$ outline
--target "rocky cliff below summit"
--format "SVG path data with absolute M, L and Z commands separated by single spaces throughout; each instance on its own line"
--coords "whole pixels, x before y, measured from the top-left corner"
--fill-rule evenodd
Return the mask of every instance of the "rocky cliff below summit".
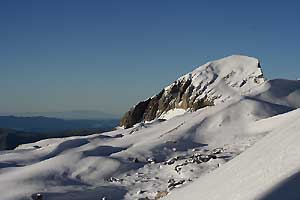
M 130 128 L 135 124 L 144 121 L 151 121 L 157 118 L 171 110 L 177 108 L 194 111 L 207 106 L 211 106 L 227 100 L 237 95 L 242 95 L 246 94 L 253 88 L 259 85 L 265 81 L 259 61 L 255 58 L 237 55 L 233 55 L 225 58 L 207 63 L 197 68 L 193 71 L 179 78 L 173 83 L 162 90 L 156 95 L 144 101 L 140 102 L 133 107 L 125 114 L 121 120 L 120 125 L 126 128 Z

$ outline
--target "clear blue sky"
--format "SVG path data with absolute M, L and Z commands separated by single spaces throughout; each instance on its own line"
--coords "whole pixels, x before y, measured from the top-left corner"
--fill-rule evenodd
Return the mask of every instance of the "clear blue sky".
M 116 0 L 78 0 L 34 0 L 0 0 L 0 112 L 25 112 L 83 110 L 101 110 L 113 113 L 122 113 L 138 101 L 154 94 L 181 75 L 206 62 L 233 54 L 246 54 L 260 59 L 265 73 L 269 79 L 278 77 L 294 79 L 300 76 L 300 1 L 241 1 L 222 0 L 196 1 L 176 1 Z

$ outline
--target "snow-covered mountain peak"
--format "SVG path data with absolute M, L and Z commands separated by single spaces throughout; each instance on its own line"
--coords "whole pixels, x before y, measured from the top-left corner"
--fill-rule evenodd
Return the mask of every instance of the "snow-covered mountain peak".
M 121 121 L 121 126 L 127 128 L 141 121 L 149 121 L 162 116 L 171 111 L 177 109 L 194 111 L 204 107 L 214 105 L 236 97 L 246 94 L 254 88 L 265 81 L 259 62 L 256 58 L 239 55 L 234 55 L 210 62 L 207 63 L 197 68 L 193 71 L 181 77 L 165 88 L 158 94 L 145 101 L 140 102 L 129 111 L 127 112 Z
M 192 74 L 196 74 L 204 70 L 203 69 L 203 68 L 208 67 L 210 67 L 214 69 L 216 73 L 217 73 L 222 76 L 223 74 L 223 76 L 229 73 L 233 70 L 238 71 L 236 72 L 241 72 L 240 76 L 246 75 L 247 77 L 247 73 L 250 74 L 257 71 L 257 72 L 261 73 L 261 70 L 257 70 L 260 68 L 259 64 L 259 60 L 253 57 L 246 56 L 242 55 L 232 55 L 227 57 L 213 61 L 212 61 L 200 66 L 193 71 Z
M 233 55 L 218 60 L 212 61 L 200 66 L 190 73 L 187 74 L 178 79 L 176 82 L 181 81 L 187 80 L 191 80 L 191 84 L 199 90 L 205 90 L 208 85 L 212 89 L 220 84 L 220 83 L 228 86 L 236 91 L 245 92 L 252 88 L 257 86 L 265 81 L 260 64 L 258 59 L 251 57 L 239 55 Z M 166 89 L 170 88 L 173 85 L 169 85 Z M 222 93 L 227 91 L 218 91 Z

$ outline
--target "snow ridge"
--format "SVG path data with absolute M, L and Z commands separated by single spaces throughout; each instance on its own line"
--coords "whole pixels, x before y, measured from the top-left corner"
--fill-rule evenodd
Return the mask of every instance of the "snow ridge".
M 255 199 L 268 200 L 278 200 L 283 199 L 296 200 L 300 198 L 300 193 L 298 189 L 299 180 L 300 158 L 300 134 L 299 130 L 300 126 L 300 110 L 298 109 L 289 113 L 278 116 L 266 120 L 259 126 L 274 126 L 275 119 L 277 128 L 242 154 L 220 168 L 205 176 L 185 188 L 170 195 L 166 199 L 178 200 L 183 198 L 187 200 L 196 198 L 200 195 L 202 200 L 251 200 Z
M 197 93 L 203 93 L 197 98 L 203 98 L 204 96 L 208 96 L 212 99 L 218 99 L 218 102 L 222 102 L 228 99 L 232 98 L 235 93 L 242 94 L 249 92 L 249 90 L 254 88 L 261 84 L 265 81 L 260 65 L 259 60 L 255 58 L 246 56 L 238 55 L 233 55 L 228 57 L 207 63 L 199 67 L 190 73 L 183 76 L 176 81 L 192 79 L 192 85 L 196 88 L 193 92 L 194 96 Z M 172 86 L 172 85 L 165 88 L 166 90 Z

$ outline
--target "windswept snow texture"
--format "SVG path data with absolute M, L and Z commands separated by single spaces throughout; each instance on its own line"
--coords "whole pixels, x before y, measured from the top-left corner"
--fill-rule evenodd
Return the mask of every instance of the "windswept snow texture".
M 282 191 L 280 183 L 290 176 L 292 178 L 283 183 L 294 183 L 298 176 L 296 172 L 300 165 L 299 144 L 299 110 L 294 110 L 298 106 L 299 82 L 293 82 L 278 80 L 266 82 L 262 79 L 256 80 L 262 70 L 253 70 L 252 66 L 257 65 L 258 59 L 241 56 L 235 56 L 213 62 L 213 66 L 204 69 L 211 70 L 202 78 L 200 69 L 196 69 L 193 80 L 208 79 L 236 71 L 231 75 L 230 84 L 241 84 L 235 89 L 224 86 L 224 78 L 205 86 L 212 92 L 220 92 L 228 97 L 214 106 L 209 106 L 193 112 L 177 109 L 171 110 L 162 117 L 149 122 L 139 123 L 128 129 L 119 128 L 115 131 L 87 136 L 43 140 L 35 143 L 22 145 L 12 151 L 0 151 L 0 186 L 1 200 L 28 200 L 38 193 L 42 194 L 45 200 L 63 200 L 124 199 L 131 200 L 143 198 L 158 199 L 166 196 L 170 199 L 254 199 L 261 196 L 267 199 L 274 194 L 274 187 L 278 186 L 278 191 Z M 257 78 L 249 79 L 252 75 Z M 182 186 L 183 190 L 176 190 Z
M 300 117 L 300 111 L 299 109 L 292 112 L 264 120 L 256 122 L 251 130 L 255 132 L 258 130 L 272 130 L 270 134 L 265 137 L 245 152 L 223 166 L 211 173 L 204 176 L 190 185 L 170 195 L 166 199 L 178 200 L 181 199 L 196 199 L 201 198 L 201 200 L 251 200 L 255 199 L 266 200 L 280 200 L 284 199 L 293 200 L 300 200 L 300 194 L 299 186 L 300 182 Z
M 193 95 L 200 93 L 201 95 L 197 98 L 201 99 L 205 97 L 211 98 L 216 103 L 222 102 L 228 99 L 232 99 L 237 95 L 246 94 L 254 88 L 261 84 L 265 81 L 259 62 L 256 58 L 245 56 L 237 55 L 233 55 L 228 57 L 207 63 L 197 68 L 193 71 L 183 76 L 176 81 L 179 81 L 191 79 L 192 81 L 192 85 L 194 86 Z M 167 91 L 173 84 L 165 88 Z
M 300 81 L 292 80 L 274 79 L 276 80 L 271 80 L 260 86 L 257 92 L 258 92 L 257 96 L 255 98 L 274 103 L 274 104 L 285 105 L 294 108 L 299 108 L 300 106 Z

